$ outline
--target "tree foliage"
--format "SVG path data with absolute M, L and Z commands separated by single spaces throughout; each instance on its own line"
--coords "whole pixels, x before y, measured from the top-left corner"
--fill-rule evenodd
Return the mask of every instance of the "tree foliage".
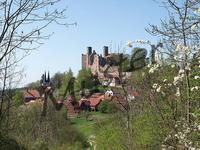
M 86 142 L 86 141 L 85 137 L 81 134 L 72 126 L 71 126 L 70 122 L 66 117 L 66 111 L 67 110 L 63 109 L 60 111 L 56 111 L 50 101 L 48 101 L 48 105 L 47 114 L 45 118 L 41 117 L 41 110 L 42 106 L 40 102 L 36 102 L 32 104 L 26 105 L 21 106 L 11 112 L 12 114 L 10 119 L 10 123 L 8 127 L 11 131 L 9 135 L 15 139 L 20 145 L 24 145 L 25 148 L 34 150 L 37 149 L 49 149 L 55 147 L 63 147 L 63 149 L 67 149 L 69 145 L 70 148 L 75 143 L 79 143 L 78 147 L 79 147 L 80 150 L 82 147 Z
M 77 80 L 76 89 L 80 90 L 85 89 L 92 89 L 95 85 L 96 84 L 95 81 L 96 81 L 93 75 L 92 74 L 91 70 L 89 69 L 84 69 L 80 70 L 77 76 Z
M 146 62 L 147 50 L 143 48 L 139 48 L 137 47 L 132 50 L 132 55 L 131 59 L 130 64 L 131 69 L 134 70 L 139 69 L 145 66 L 146 64 Z
M 14 93 L 14 95 L 12 99 L 13 99 L 13 102 L 14 106 L 18 107 L 22 105 L 23 103 L 24 105 L 24 96 L 22 91 L 18 90 L 17 89 Z
M 59 97 L 63 95 L 67 86 L 68 86 L 68 83 L 73 76 L 73 73 L 71 69 L 69 69 L 69 70 L 63 73 L 59 73 L 59 72 L 54 75 L 51 80 L 52 86 L 56 93 L 56 96 Z

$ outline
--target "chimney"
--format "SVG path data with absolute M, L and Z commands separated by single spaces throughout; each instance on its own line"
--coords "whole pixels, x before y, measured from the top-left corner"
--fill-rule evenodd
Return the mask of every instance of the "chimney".
M 108 46 L 104 46 L 103 49 L 103 53 L 104 57 L 108 56 L 109 52 L 108 54 Z
M 92 54 L 92 47 L 87 47 L 87 54 L 90 55 Z

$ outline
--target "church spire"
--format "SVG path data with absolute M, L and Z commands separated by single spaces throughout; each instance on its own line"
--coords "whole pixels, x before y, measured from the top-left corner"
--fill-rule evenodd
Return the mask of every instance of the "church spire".
M 44 82 L 45 84 L 47 80 L 46 76 L 46 72 L 45 70 L 44 77 Z
M 47 82 L 50 83 L 50 74 L 48 70 L 48 73 Z

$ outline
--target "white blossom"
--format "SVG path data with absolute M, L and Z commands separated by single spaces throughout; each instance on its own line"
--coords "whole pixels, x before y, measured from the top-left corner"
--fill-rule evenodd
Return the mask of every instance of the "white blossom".
M 145 76 L 145 72 L 142 72 L 142 77 L 144 77 Z
M 185 71 L 182 69 L 180 69 L 179 72 L 179 74 L 183 74 Z
M 183 60 L 184 56 L 180 54 L 178 58 L 180 59 L 178 60 Z
M 177 56 L 174 56 L 174 60 L 178 60 Z
M 149 73 L 154 73 L 155 70 L 152 68 L 150 68 Z
M 154 88 L 152 89 L 156 89 L 158 86 L 157 82 L 156 84 L 155 82 L 152 87 Z
M 191 69 L 188 64 L 185 68 L 185 70 L 191 71 Z
M 165 96 L 166 96 L 165 92 L 162 91 L 162 95 Z
M 156 89 L 156 93 L 157 91 L 159 93 L 161 90 L 161 86 L 160 86 Z
M 173 85 L 170 83 L 168 83 L 168 86 L 171 87 Z
M 173 131 L 168 135 L 167 136 L 164 140 L 164 143 L 167 148 L 172 147 L 172 149 L 176 149 L 176 148 L 171 146 L 170 142 L 172 139 L 176 139 L 178 142 L 179 143 L 185 146 L 186 149 L 191 150 L 196 150 L 195 145 L 193 145 L 194 143 L 191 139 L 190 137 L 191 133 L 197 130 L 199 125 L 199 129 L 200 129 L 200 125 L 198 123 L 194 122 L 191 124 L 190 125 L 184 122 L 184 120 L 179 120 L 181 121 L 177 121 L 175 125 L 176 131 L 177 132 L 173 132 Z
M 200 12 L 200 8 L 196 9 L 195 13 L 199 14 Z
M 148 64 L 147 67 L 150 68 L 151 66 L 151 64 Z
M 192 86 L 191 91 L 194 91 L 195 88 L 193 87 Z
M 200 125 L 197 126 L 198 131 L 200 131 Z
M 172 63 L 171 68 L 175 68 L 175 65 L 173 64 Z
M 197 28 L 197 24 L 195 24 L 191 26 L 191 30 L 196 30 Z
M 176 85 L 180 82 L 179 81 L 183 80 L 182 79 L 181 76 L 175 76 L 174 79 L 173 84 Z
M 194 76 L 195 81 L 196 80 L 200 78 L 199 76 Z
M 149 70 L 149 73 L 153 73 L 159 68 L 159 64 L 157 64 L 153 65 Z
M 192 86 L 191 91 L 199 90 L 198 89 L 200 88 L 197 86 L 193 87 Z
M 200 88 L 197 86 L 195 86 L 195 89 L 198 90 Z
M 175 96 L 180 97 L 180 91 L 179 87 L 176 88 L 176 92 Z
M 180 52 L 188 52 L 189 51 L 189 47 L 187 46 L 182 45 L 184 44 L 178 44 L 175 51 Z
M 130 102 L 134 100 L 135 98 L 136 97 L 132 95 L 128 95 L 128 99 L 127 97 L 128 102 Z
M 177 77 L 176 75 L 174 78 L 173 84 L 176 85 L 180 82 L 181 82 L 183 78 L 185 75 L 184 73 L 186 72 L 182 69 L 180 69 Z
M 163 82 L 165 83 L 167 80 L 168 79 L 164 79 Z

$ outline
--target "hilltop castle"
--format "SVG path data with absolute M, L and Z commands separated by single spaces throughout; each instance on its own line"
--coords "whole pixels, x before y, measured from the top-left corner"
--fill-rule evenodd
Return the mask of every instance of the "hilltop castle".
M 82 54 L 82 69 L 91 69 L 92 74 L 96 76 L 98 76 L 99 80 L 103 83 L 106 80 L 110 82 L 115 81 L 119 79 L 118 65 L 117 64 L 116 59 L 118 55 L 119 54 L 113 53 L 109 53 L 109 51 L 108 46 L 104 46 L 103 49 L 103 56 L 102 54 L 98 54 L 94 51 L 96 50 L 92 50 L 92 47 L 87 47 L 87 52 L 86 54 Z M 106 69 L 106 73 L 105 71 Z
M 87 52 L 86 54 L 82 54 L 82 68 L 88 69 L 89 68 L 90 68 L 93 74 L 93 75 L 97 75 L 99 72 L 100 67 L 104 67 L 106 65 L 107 61 L 107 57 L 109 57 L 108 47 L 106 46 L 104 46 L 103 49 L 103 57 L 101 53 L 100 55 L 95 52 L 95 50 L 92 50 L 92 47 L 87 47 Z

